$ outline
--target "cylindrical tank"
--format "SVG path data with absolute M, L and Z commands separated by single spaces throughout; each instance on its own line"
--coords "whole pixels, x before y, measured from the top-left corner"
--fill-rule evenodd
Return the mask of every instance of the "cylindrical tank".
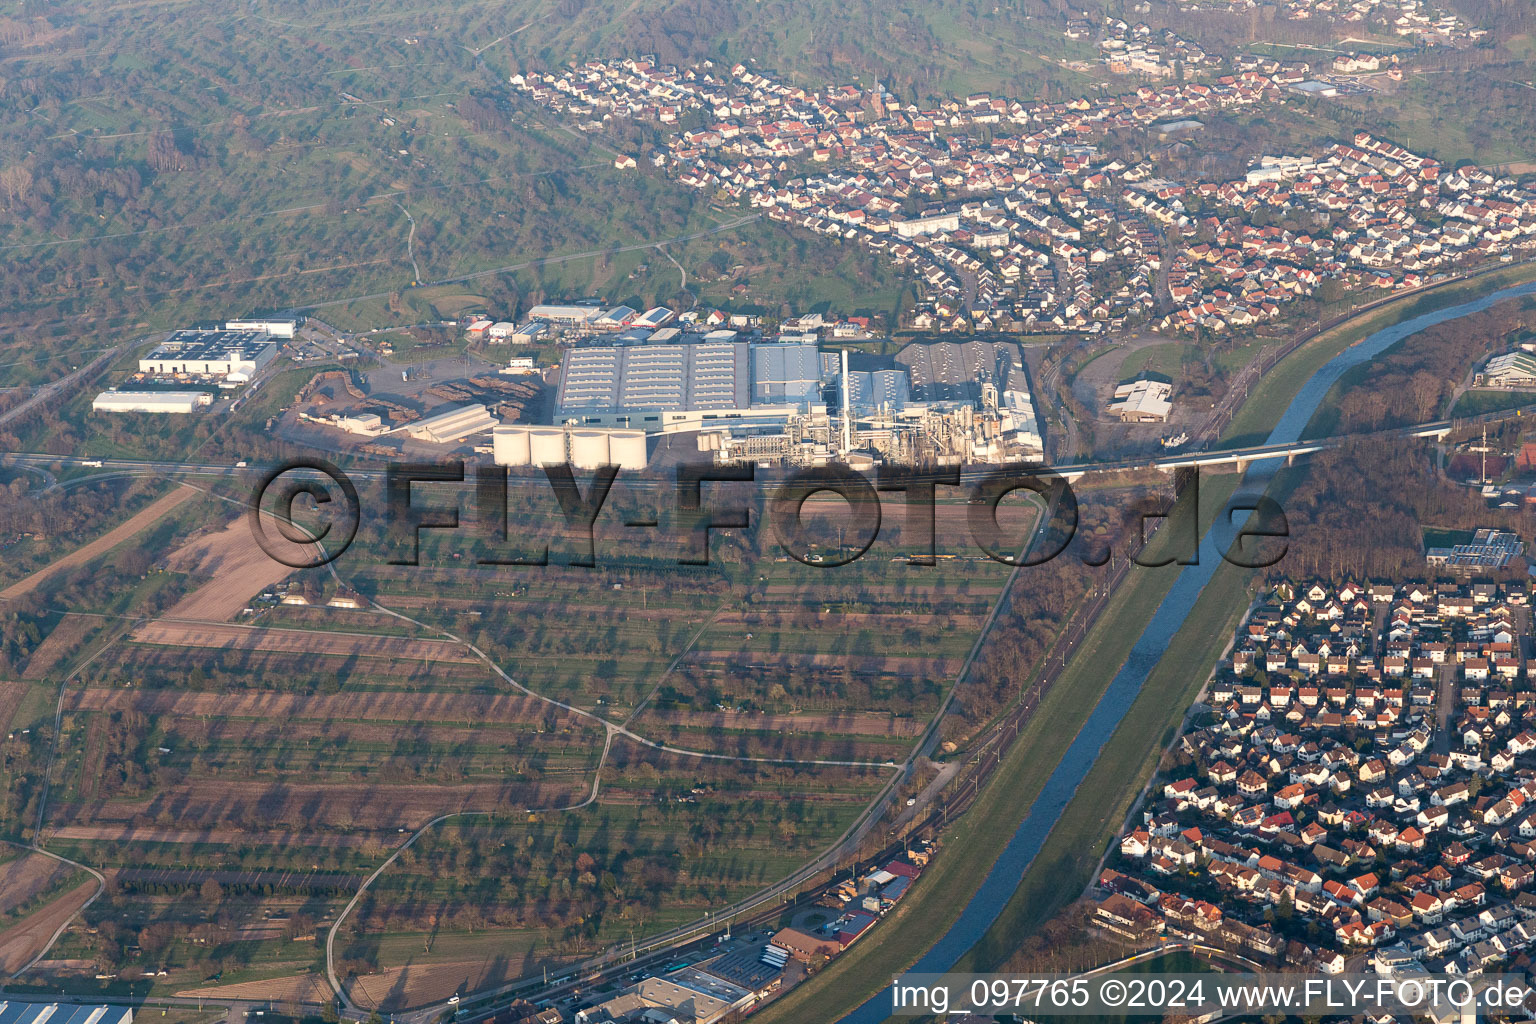
M 612 463 L 625 470 L 644 470 L 647 463 L 647 439 L 644 431 L 634 430 L 613 431 L 609 436 L 609 453 Z
M 593 469 L 610 463 L 609 452 L 608 433 L 598 430 L 573 430 L 570 435 L 571 464 L 577 469 Z
M 532 465 L 539 466 L 551 464 L 563 464 L 567 462 L 565 430 L 558 428 L 535 428 L 530 431 L 530 460 Z
M 517 467 L 531 465 L 531 455 L 530 437 L 528 428 L 514 425 L 501 425 L 494 428 L 492 434 L 493 458 L 495 463 L 502 466 Z

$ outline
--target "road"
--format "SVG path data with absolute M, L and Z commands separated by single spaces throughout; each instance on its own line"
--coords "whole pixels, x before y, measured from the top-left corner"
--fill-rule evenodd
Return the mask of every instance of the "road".
M 408 220 L 409 224 L 407 243 L 407 257 L 413 269 L 412 285 L 419 285 L 421 280 L 421 273 L 414 255 L 414 237 L 416 226 L 414 218 L 406 207 L 397 200 L 395 205 L 404 213 Z
M 492 812 L 467 811 L 444 814 L 428 822 L 416 831 L 369 875 L 356 891 L 327 932 L 325 950 L 325 963 L 328 982 L 341 1004 L 342 1013 L 357 1018 L 365 1016 L 351 1001 L 348 991 L 342 984 L 335 972 L 334 946 L 337 935 L 342 925 L 374 881 L 428 831 L 444 821 L 458 817 L 487 815 Z
M 0 414 L 0 426 L 24 416 L 40 405 L 65 392 L 77 382 L 95 373 L 116 356 L 124 346 L 120 345 L 108 349 L 91 361 L 63 377 L 40 388 L 18 405 Z
M 1437 670 L 1436 721 L 1435 748 L 1436 754 L 1447 755 L 1450 751 L 1450 721 L 1455 709 L 1457 693 L 1457 677 L 1459 673 L 1459 666 L 1448 664 L 1440 666 Z
M 1177 253 L 1177 249 L 1160 223 L 1148 217 L 1148 222 L 1159 240 L 1160 246 L 1159 266 L 1154 281 L 1154 298 L 1159 313 L 1165 314 L 1173 308 L 1169 281 L 1171 265 Z

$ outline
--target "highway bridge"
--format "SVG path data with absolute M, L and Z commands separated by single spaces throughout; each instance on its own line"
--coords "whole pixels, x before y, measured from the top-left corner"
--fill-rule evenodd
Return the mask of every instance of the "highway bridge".
M 1406 427 L 1283 443 L 1187 452 L 1153 458 L 1061 465 L 1053 468 L 1069 481 L 1095 472 L 1144 470 L 1151 469 L 1167 472 L 1189 467 L 1205 468 L 1231 465 L 1242 471 L 1254 462 L 1270 459 L 1285 459 L 1288 466 L 1298 457 L 1337 447 L 1347 442 L 1375 437 L 1429 439 L 1442 441 L 1453 433 L 1475 426 L 1494 424 L 1536 413 L 1536 404 L 1468 417 L 1435 421 Z

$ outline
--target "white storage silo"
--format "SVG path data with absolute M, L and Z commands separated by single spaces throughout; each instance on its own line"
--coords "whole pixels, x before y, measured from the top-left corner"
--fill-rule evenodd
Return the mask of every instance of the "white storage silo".
M 515 467 L 528 466 L 531 462 L 530 432 L 528 428 L 514 425 L 501 425 L 494 428 L 492 432 L 493 460 L 497 465 Z
M 561 428 L 545 427 L 530 430 L 530 460 L 533 465 L 540 466 L 551 464 L 563 464 L 567 462 L 565 431 Z
M 612 463 L 625 470 L 644 470 L 647 463 L 647 437 L 644 431 L 634 430 L 622 430 L 609 433 L 609 453 Z
M 610 463 L 608 433 L 598 430 L 573 430 L 570 435 L 571 464 L 577 469 L 593 469 Z

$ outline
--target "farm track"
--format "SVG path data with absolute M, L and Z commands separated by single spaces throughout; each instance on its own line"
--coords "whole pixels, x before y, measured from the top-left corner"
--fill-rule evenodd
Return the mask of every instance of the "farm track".
M 183 484 L 170 493 L 160 498 L 108 533 L 76 549 L 0 592 L 0 600 L 14 600 L 30 593 L 57 573 L 86 563 L 142 532 L 181 504 L 200 493 L 196 488 Z
M 475 661 L 455 645 L 441 640 L 417 639 L 375 634 L 257 627 L 164 617 L 147 623 L 132 632 L 130 638 L 133 643 L 224 650 L 238 650 L 440 662 L 469 663 Z

